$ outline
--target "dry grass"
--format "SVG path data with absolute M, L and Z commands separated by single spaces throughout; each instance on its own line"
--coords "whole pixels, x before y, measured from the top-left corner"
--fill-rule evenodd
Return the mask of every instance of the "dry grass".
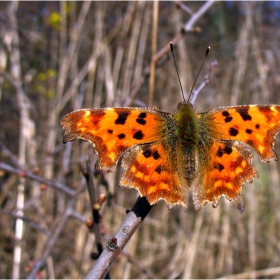
M 118 188 L 120 170 L 111 174 L 99 174 L 93 179 L 98 192 L 108 191 L 111 195 L 100 211 L 102 218 L 99 237 L 86 227 L 86 219 L 92 219 L 91 202 L 86 187 L 86 181 L 80 169 L 89 159 L 92 169 L 96 158 L 89 144 L 77 142 L 62 145 L 62 130 L 58 122 L 64 114 L 78 108 L 116 106 L 144 106 L 149 104 L 168 112 L 174 112 L 181 99 L 180 89 L 173 64 L 169 58 L 168 43 L 173 40 L 180 73 L 184 89 L 189 92 L 204 55 L 207 46 L 211 44 L 211 53 L 199 78 L 197 86 L 201 84 L 211 62 L 217 58 L 219 66 L 212 71 L 211 81 L 198 97 L 194 106 L 198 112 L 217 106 L 244 104 L 280 104 L 279 89 L 280 82 L 279 21 L 265 3 L 237 2 L 229 6 L 224 2 L 215 3 L 197 18 L 193 27 L 200 27 L 201 33 L 189 30 L 191 14 L 200 10 L 204 2 L 184 2 L 179 10 L 173 2 L 160 2 L 158 7 L 150 2 L 1 2 L 0 82 L 1 146 L 0 178 L 1 226 L 0 275 L 4 278 L 26 278 L 33 271 L 38 277 L 53 278 L 84 278 L 94 263 L 89 254 L 97 251 L 96 242 L 101 238 L 104 247 L 124 219 L 126 209 L 131 209 L 137 198 L 137 191 Z M 157 203 L 110 270 L 111 278 L 280 278 L 280 193 L 279 162 L 272 162 L 268 165 L 261 163 L 256 156 L 254 164 L 261 177 L 253 183 L 245 185 L 242 192 L 246 206 L 245 211 L 241 216 L 234 204 L 221 198 L 219 207 L 215 209 L 208 205 L 196 213 L 191 203 L 187 212 L 178 207 L 168 211 L 163 202 Z M 279 154 L 280 140 L 278 136 L 275 147 Z M 187 31 L 182 37 L 180 30 L 183 25 Z

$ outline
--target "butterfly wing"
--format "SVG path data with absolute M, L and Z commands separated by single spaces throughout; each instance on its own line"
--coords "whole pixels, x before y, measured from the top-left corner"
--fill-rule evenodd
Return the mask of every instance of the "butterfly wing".
M 261 106 L 255 105 L 250 105 L 246 106 L 242 106 L 218 108 L 209 112 L 207 119 L 207 121 L 215 124 L 215 128 L 218 132 L 218 139 L 241 141 L 252 147 L 259 155 L 261 160 L 267 162 L 273 159 L 277 160 L 277 156 L 273 149 L 275 136 L 280 130 L 280 106 L 274 105 Z
M 149 108 L 107 108 L 103 109 L 84 109 L 75 111 L 63 117 L 61 124 L 64 130 L 64 136 L 63 141 L 64 143 L 78 139 L 81 139 L 92 143 L 99 157 L 98 167 L 106 171 L 113 171 L 120 156 L 130 148 L 136 145 L 154 142 L 161 139 L 166 120 L 166 114 L 165 114 L 158 110 Z
M 240 193 L 243 184 L 248 181 L 251 181 L 259 175 L 253 168 L 251 164 L 253 157 L 249 147 L 253 148 L 259 155 L 262 161 L 276 160 L 277 156 L 273 149 L 275 135 L 280 131 L 280 106 L 273 105 L 267 106 L 260 106 L 250 105 L 248 106 L 242 106 L 217 108 L 205 113 L 199 115 L 201 134 L 198 175 L 194 183 L 194 191 L 193 196 L 195 208 L 198 209 L 206 203 L 211 201 L 215 205 L 221 195 L 225 195 L 229 199 L 235 201 L 240 212 L 245 208 Z
M 125 186 L 129 188 L 136 188 L 139 192 L 141 196 L 145 196 L 151 205 L 161 199 L 165 200 L 167 204 L 171 209 L 176 203 L 186 208 L 187 202 L 187 186 L 182 179 L 183 177 L 178 174 L 179 170 L 178 165 L 177 152 L 176 148 L 172 147 L 166 143 L 164 139 L 163 140 L 147 145 L 137 146 L 127 153 L 122 160 L 122 165 L 125 170 L 120 182 L 121 186 Z
M 242 186 L 245 182 L 252 182 L 254 178 L 258 177 L 258 173 L 253 168 L 251 164 L 253 157 L 252 153 L 241 143 L 230 141 L 221 142 L 213 141 L 209 148 L 210 154 L 200 153 L 199 158 L 199 162 L 207 162 L 206 166 L 202 164 L 199 168 L 198 176 L 193 184 L 193 200 L 195 209 L 198 210 L 204 205 L 209 202 L 212 202 L 214 207 L 218 205 L 218 200 L 223 194 L 226 198 L 235 202 L 240 212 L 243 212 L 244 208 L 243 200 L 240 194 Z M 210 157 L 205 161 L 205 157 Z
M 134 188 L 138 190 L 141 196 L 146 196 L 151 205 L 162 199 L 171 207 L 177 204 L 186 207 L 187 201 L 187 187 L 184 183 L 181 175 L 179 175 L 180 169 L 177 165 L 180 160 L 177 154 L 177 149 L 166 140 L 173 132 L 175 126 L 172 114 L 162 112 L 156 109 L 144 108 L 110 108 L 106 109 L 86 109 L 75 111 L 67 115 L 61 120 L 61 124 L 64 130 L 64 143 L 78 139 L 82 139 L 91 142 L 100 158 L 99 166 L 102 170 L 110 171 L 114 170 L 119 157 L 124 154 L 122 161 L 122 165 L 125 171 L 121 178 L 120 185 L 130 188 Z

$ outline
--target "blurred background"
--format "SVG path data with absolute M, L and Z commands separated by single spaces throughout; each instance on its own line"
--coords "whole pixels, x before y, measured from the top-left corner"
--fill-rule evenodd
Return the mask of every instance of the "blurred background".
M 173 62 L 170 55 L 169 42 L 173 41 L 180 75 L 185 93 L 189 93 L 199 69 L 207 47 L 212 47 L 195 87 L 202 85 L 206 75 L 210 75 L 210 82 L 199 93 L 194 106 L 197 112 L 208 111 L 211 107 L 250 104 L 280 104 L 280 2 L 234 2 L 181 2 L 167 1 L 158 3 L 141 1 L 117 2 L 14 2 L 0 2 L 0 117 L 1 121 L 0 138 L 0 227 L 0 278 L 25 278 L 33 272 L 39 278 L 84 278 L 95 261 L 91 258 L 96 251 L 96 237 L 86 226 L 86 219 L 92 219 L 91 205 L 82 169 L 89 161 L 93 169 L 96 159 L 91 144 L 78 141 L 64 145 L 59 121 L 66 113 L 81 108 L 124 106 L 152 106 L 173 114 L 182 97 Z M 246 209 L 241 215 L 235 205 L 222 197 L 218 208 L 214 209 L 210 203 L 197 213 L 193 208 L 190 194 L 188 211 L 178 207 L 168 210 L 163 201 L 157 203 L 111 269 L 111 278 L 280 278 L 280 166 L 278 162 L 261 163 L 257 155 L 253 161 L 260 177 L 251 184 L 244 185 L 242 192 Z M 106 193 L 107 199 L 100 211 L 102 218 L 100 230 L 104 247 L 108 237 L 113 236 L 125 216 L 126 209 L 131 209 L 138 196 L 137 191 L 120 188 L 118 182 L 122 171 L 120 167 L 115 173 L 95 173 L 94 181 L 98 192 Z M 275 151 L 279 154 L 280 138 L 276 137 Z

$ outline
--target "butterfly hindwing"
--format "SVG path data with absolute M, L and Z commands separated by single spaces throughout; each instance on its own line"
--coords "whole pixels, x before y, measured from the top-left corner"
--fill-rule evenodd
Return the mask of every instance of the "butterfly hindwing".
M 183 184 L 177 170 L 176 149 L 169 150 L 170 147 L 166 146 L 164 141 L 162 142 L 159 141 L 148 145 L 143 145 L 135 147 L 125 155 L 122 161 L 122 165 L 125 170 L 120 182 L 120 186 L 125 186 L 129 188 L 136 188 L 139 192 L 141 196 L 146 196 L 150 204 L 154 204 L 161 199 L 165 200 L 169 207 L 173 207 L 174 205 L 179 204 L 184 207 L 186 207 L 187 201 L 187 186 Z
M 214 206 L 222 194 L 229 199 L 235 201 L 240 212 L 243 212 L 244 208 L 243 200 L 240 195 L 242 185 L 246 182 L 251 182 L 254 178 L 258 177 L 258 173 L 252 167 L 251 163 L 253 156 L 251 152 L 241 143 L 230 141 L 218 142 L 213 140 L 210 150 L 210 159 L 206 166 L 203 170 L 199 169 L 199 174 L 194 183 L 193 198 L 196 210 L 200 209 L 205 203 L 212 202 Z

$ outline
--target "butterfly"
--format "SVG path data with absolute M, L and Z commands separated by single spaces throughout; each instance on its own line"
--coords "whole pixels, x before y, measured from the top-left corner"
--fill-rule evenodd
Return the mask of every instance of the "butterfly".
M 77 110 L 68 114 L 62 118 L 61 123 L 64 130 L 63 143 L 80 139 L 91 142 L 99 158 L 97 168 L 110 172 L 115 170 L 118 161 L 122 156 L 122 165 L 124 172 L 120 180 L 120 186 L 137 189 L 141 196 L 145 196 L 151 205 L 163 199 L 171 209 L 176 205 L 187 207 L 188 190 L 192 188 L 193 205 L 196 210 L 209 203 L 217 208 L 221 195 L 234 202 L 241 214 L 244 210 L 244 204 L 241 194 L 242 185 L 246 182 L 251 182 L 259 175 L 251 165 L 253 157 L 252 150 L 256 151 L 262 161 L 268 162 L 272 159 L 277 160 L 277 155 L 273 149 L 275 136 L 280 130 L 280 105 L 254 105 L 219 107 L 197 114 L 190 102 L 180 102 L 174 115 L 154 108 L 106 108 Z

